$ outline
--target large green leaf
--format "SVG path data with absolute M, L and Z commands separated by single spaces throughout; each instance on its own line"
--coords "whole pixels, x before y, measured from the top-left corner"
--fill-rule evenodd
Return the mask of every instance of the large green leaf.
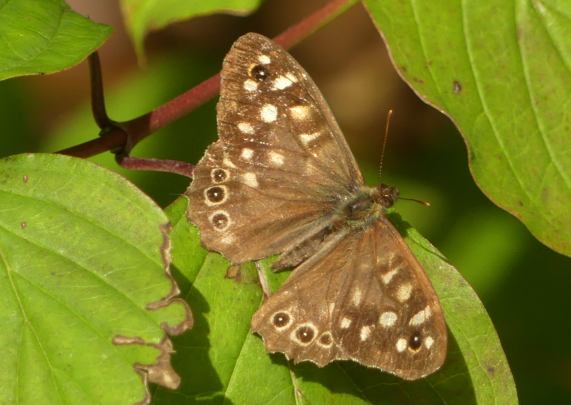
M 134 368 L 149 371 L 149 380 L 175 386 L 177 375 L 170 367 L 170 342 L 164 331 L 181 332 L 190 326 L 190 314 L 184 302 L 172 299 L 177 290 L 165 270 L 168 259 L 168 239 L 165 233 L 166 216 L 150 199 L 121 177 L 84 160 L 55 155 L 29 154 L 0 159 L 0 323 L 2 327 L 0 342 L 3 352 L 0 358 L 0 402 L 8 404 L 130 404 L 145 398 L 145 384 Z
M 51 73 L 63 70 L 77 64 L 102 44 L 111 32 L 111 27 L 95 23 L 71 10 L 63 0 L 0 0 L 0 80 L 16 76 Z
M 210 0 L 206 1 L 202 0 L 121 0 L 121 5 L 128 29 L 134 42 L 135 48 L 139 56 L 143 56 L 143 44 L 145 36 L 149 31 L 159 29 L 176 22 L 199 16 L 217 13 L 226 13 L 240 15 L 248 14 L 257 9 L 263 0 Z
M 474 292 L 453 267 L 444 260 L 441 254 L 415 231 L 393 214 L 391 218 L 404 234 L 408 244 L 427 270 L 442 303 L 451 335 L 447 361 L 441 370 L 425 379 L 414 382 L 406 382 L 375 370 L 367 369 L 350 362 L 336 362 L 322 369 L 309 364 L 289 365 L 281 354 L 269 355 L 265 352 L 261 339 L 251 334 L 249 328 L 251 317 L 261 301 L 261 293 L 256 281 L 256 274 L 252 266 L 244 268 L 240 283 L 225 277 L 228 262 L 219 255 L 207 252 L 200 247 L 198 232 L 185 218 L 186 199 L 179 199 L 167 210 L 174 227 L 172 234 L 173 248 L 173 262 L 178 269 L 179 282 L 195 312 L 196 324 L 193 333 L 175 339 L 176 354 L 173 361 L 183 377 L 181 389 L 175 392 L 159 390 L 154 397 L 154 404 L 176 404 L 212 400 L 242 404 L 340 403 L 347 404 L 372 403 L 456 403 L 460 404 L 517 403 L 517 397 L 513 380 L 498 338 L 489 317 Z M 288 274 L 273 274 L 265 268 L 272 287 L 278 287 Z
M 364 0 L 372 16 L 385 38 L 396 67 L 402 76 L 421 97 L 451 117 L 464 136 L 468 149 L 472 174 L 480 187 L 490 199 L 520 219 L 539 240 L 559 252 L 571 256 L 571 118 L 571 2 L 552 0 L 529 1 L 525 0 L 461 1 L 438 0 L 429 2 L 390 0 Z

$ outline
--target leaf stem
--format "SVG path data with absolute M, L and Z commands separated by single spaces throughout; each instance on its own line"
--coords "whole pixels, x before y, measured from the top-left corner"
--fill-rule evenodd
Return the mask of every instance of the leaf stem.
M 208 101 L 218 94 L 220 85 L 220 74 L 215 75 L 146 114 L 124 122 L 119 123 L 109 128 L 109 124 L 114 122 L 107 116 L 104 103 L 101 71 L 97 56 L 89 59 L 91 69 L 92 97 L 92 109 L 95 121 L 101 128 L 108 127 L 105 136 L 59 151 L 58 153 L 84 158 L 96 155 L 110 150 L 122 148 L 129 140 L 129 148 L 133 147 L 149 135 L 187 114 Z M 287 49 L 293 46 L 331 21 L 357 3 L 357 0 L 333 0 L 286 30 L 273 39 Z

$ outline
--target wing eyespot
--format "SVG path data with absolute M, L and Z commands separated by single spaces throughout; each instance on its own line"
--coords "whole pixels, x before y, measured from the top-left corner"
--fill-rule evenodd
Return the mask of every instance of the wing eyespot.
M 421 334 L 418 332 L 414 332 L 410 337 L 408 341 L 408 347 L 411 352 L 415 353 L 419 351 L 422 345 L 422 341 Z
M 331 334 L 328 330 L 321 335 L 317 341 L 318 345 L 324 348 L 330 348 L 333 344 L 333 339 Z
M 209 205 L 215 205 L 222 204 L 228 198 L 228 194 L 226 186 L 214 186 L 206 189 L 204 193 L 205 195 L 206 203 Z
M 250 70 L 249 75 L 258 82 L 260 82 L 265 81 L 269 76 L 269 72 L 268 70 L 265 66 L 261 65 L 254 65 Z
M 216 168 L 211 170 L 211 178 L 214 183 L 222 183 L 228 179 L 229 177 L 229 173 L 227 170 L 220 168 Z
M 281 330 L 286 329 L 293 323 L 293 319 L 291 315 L 285 311 L 281 311 L 276 313 L 272 316 L 271 324 L 278 330 Z
M 312 343 L 318 333 L 317 328 L 312 323 L 308 322 L 299 326 L 291 332 L 290 338 L 296 343 L 302 346 L 307 346 Z
M 209 216 L 209 220 L 217 231 L 224 231 L 229 228 L 231 224 L 231 220 L 229 215 L 226 211 L 222 210 L 218 210 Z

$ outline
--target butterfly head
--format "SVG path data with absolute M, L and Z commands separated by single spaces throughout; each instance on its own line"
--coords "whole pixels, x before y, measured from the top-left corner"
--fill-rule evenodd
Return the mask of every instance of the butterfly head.
M 399 197 L 399 191 L 396 187 L 384 184 L 380 184 L 376 188 L 374 196 L 376 202 L 377 202 L 385 208 L 389 208 L 392 207 Z

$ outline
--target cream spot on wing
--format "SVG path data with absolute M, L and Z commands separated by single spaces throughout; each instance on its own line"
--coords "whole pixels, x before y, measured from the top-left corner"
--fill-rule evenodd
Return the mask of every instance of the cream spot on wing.
M 243 87 L 246 91 L 251 92 L 256 91 L 258 86 L 258 83 L 251 79 L 248 79 L 244 82 Z
M 304 133 L 299 135 L 301 142 L 306 146 L 311 142 L 318 138 L 320 135 L 319 131 L 311 134 L 306 134 Z
M 413 326 L 417 326 L 423 323 L 428 319 L 429 319 L 432 314 L 430 306 L 427 305 L 424 309 L 415 314 L 409 321 L 409 325 Z
M 263 54 L 258 56 L 258 61 L 262 64 L 270 64 L 271 62 L 270 56 L 264 55 Z
M 381 276 L 382 280 L 384 284 L 389 284 L 395 275 L 398 273 L 399 269 L 397 268 L 392 270 L 391 270 Z
M 235 239 L 234 235 L 230 234 L 226 234 L 222 239 L 221 237 L 220 242 L 226 245 L 228 245 L 232 244 L 235 240 Z
M 258 183 L 257 179 L 256 174 L 251 172 L 247 172 L 242 175 L 243 183 L 250 187 L 254 188 L 258 187 Z
M 335 308 L 335 304 L 334 302 L 330 302 L 328 307 L 329 311 L 329 316 L 332 316 L 333 312 Z
M 363 341 L 367 340 L 370 335 L 371 330 L 370 326 L 363 326 L 360 331 L 360 340 Z
M 294 83 L 298 82 L 298 78 L 291 72 L 287 72 L 285 76 L 292 82 Z
M 254 154 L 254 152 L 252 149 L 248 148 L 243 148 L 241 152 L 241 158 L 248 161 L 251 160 Z
M 254 132 L 252 125 L 246 122 L 239 122 L 237 126 L 239 130 L 243 133 L 248 134 L 253 134 Z
M 352 321 L 351 319 L 345 317 L 341 319 L 340 326 L 343 329 L 347 329 L 351 325 Z
M 272 165 L 277 166 L 281 166 L 284 164 L 285 158 L 282 154 L 279 153 L 274 151 L 270 151 L 269 154 L 270 161 Z
M 401 302 L 403 302 L 407 301 L 410 297 L 412 293 L 412 285 L 409 283 L 403 283 L 403 284 L 399 286 L 396 294 L 396 298 Z
M 360 289 L 359 288 L 355 288 L 355 289 L 353 292 L 352 301 L 353 305 L 357 306 L 360 304 L 362 296 L 362 293 Z
M 402 352 L 406 349 L 408 345 L 407 340 L 403 338 L 399 338 L 396 343 L 396 348 L 398 352 Z
M 290 107 L 290 113 L 292 117 L 293 118 L 297 120 L 304 120 L 308 118 L 310 114 L 310 110 L 311 111 L 309 107 L 304 105 L 300 105 L 296 106 Z
M 224 157 L 223 162 L 224 165 L 228 167 L 236 169 L 237 167 L 233 163 L 228 157 Z
M 261 118 L 264 122 L 269 123 L 274 122 L 277 118 L 277 107 L 271 104 L 266 104 L 261 108 L 260 113 Z
M 393 326 L 396 322 L 398 318 L 396 313 L 391 311 L 387 311 L 387 312 L 382 313 L 380 317 L 379 318 L 379 323 L 384 327 L 389 327 Z
M 292 85 L 293 83 L 290 79 L 284 76 L 279 76 L 274 80 L 273 84 L 272 89 L 277 90 L 282 90 Z
M 432 346 L 434 342 L 434 340 L 431 336 L 427 336 L 424 342 L 427 349 L 430 349 Z

